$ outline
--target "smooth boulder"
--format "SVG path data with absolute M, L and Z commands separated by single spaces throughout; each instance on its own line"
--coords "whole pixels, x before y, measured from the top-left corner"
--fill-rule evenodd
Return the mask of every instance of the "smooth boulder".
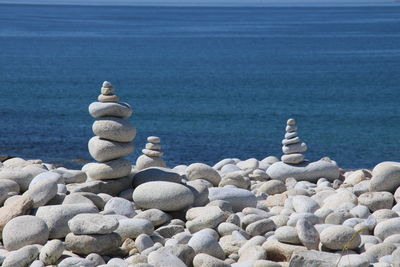
M 194 196 L 191 190 L 187 187 L 181 184 L 169 182 L 159 181 L 151 182 L 144 183 L 135 188 L 133 195 L 133 199 L 136 204 L 140 207 L 146 209 L 150 209 L 154 208 L 159 209 L 165 211 L 177 211 L 185 208 L 193 204 L 194 200 Z
M 5 248 L 10 251 L 19 249 L 23 247 L 28 245 L 39 244 L 45 244 L 49 237 L 49 230 L 44 220 L 37 217 L 28 215 L 24 215 L 15 218 L 9 221 L 4 228 L 2 234 L 3 243 Z

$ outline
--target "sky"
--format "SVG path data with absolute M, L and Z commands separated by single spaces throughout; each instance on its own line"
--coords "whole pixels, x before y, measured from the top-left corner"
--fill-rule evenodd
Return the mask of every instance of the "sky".
M 314 5 L 322 6 L 337 5 L 357 5 L 364 4 L 368 5 L 379 4 L 391 4 L 396 3 L 396 0 L 0 0 L 0 3 L 12 3 L 16 4 L 20 3 L 37 4 L 63 4 L 98 5 L 135 5 L 144 6 L 148 5 L 179 6 L 271 6 L 291 6 Z M 400 0 L 397 1 L 398 4 Z

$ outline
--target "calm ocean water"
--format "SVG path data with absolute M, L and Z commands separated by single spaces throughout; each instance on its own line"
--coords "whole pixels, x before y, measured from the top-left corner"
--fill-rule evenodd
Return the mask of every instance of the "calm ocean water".
M 138 157 L 148 135 L 161 136 L 167 163 L 171 166 L 182 163 L 203 162 L 212 164 L 225 157 L 256 158 L 261 159 L 269 155 L 280 156 L 286 118 L 297 118 L 300 136 L 308 145 L 307 159 L 315 160 L 328 155 L 345 168 L 372 168 L 376 163 L 387 160 L 400 161 L 400 6 L 396 7 L 278 8 L 107 7 L 32 5 L 0 5 L 0 154 L 14 155 L 26 158 L 38 158 L 72 167 L 79 167 L 74 158 L 89 158 L 87 142 L 92 135 L 91 128 L 92 119 L 87 112 L 88 105 L 97 98 L 102 81 L 109 80 L 114 84 L 120 97 L 132 105 L 135 114 L 129 119 L 137 127 L 136 150 L 129 158 L 133 161 Z

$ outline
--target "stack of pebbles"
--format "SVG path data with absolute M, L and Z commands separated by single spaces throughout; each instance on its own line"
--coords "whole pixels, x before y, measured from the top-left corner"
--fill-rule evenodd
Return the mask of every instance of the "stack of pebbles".
M 114 94 L 114 89 L 110 82 L 105 81 L 101 89 L 101 93 L 98 98 L 99 102 L 92 102 L 89 107 L 89 112 L 92 117 L 97 118 L 93 124 L 92 129 L 95 136 L 89 140 L 88 144 L 89 154 L 99 163 L 90 163 L 85 165 L 82 170 L 85 171 L 90 180 L 94 180 L 117 179 L 129 175 L 131 171 L 131 164 L 128 159 L 122 158 L 133 152 L 134 147 L 131 141 L 136 137 L 136 130 L 133 125 L 122 118 L 127 118 L 131 116 L 132 110 L 129 104 L 118 102 L 119 97 Z
M 163 154 L 162 150 L 161 152 L 160 138 L 155 136 L 149 136 L 147 139 L 148 142 L 142 152 L 144 154 L 137 158 L 136 165 L 136 169 L 141 170 L 151 167 L 166 167 L 166 165 L 161 157 Z
M 297 128 L 296 123 L 294 119 L 288 119 L 286 129 L 285 139 L 282 140 L 282 146 L 283 144 L 282 150 L 284 154 L 281 159 L 284 163 L 291 164 L 301 164 L 304 160 L 304 156 L 305 155 L 301 154 L 307 150 L 307 145 L 301 141 L 297 134 Z
M 107 255 L 113 251 L 117 250 L 122 243 L 122 240 L 120 236 L 114 232 L 120 224 L 116 218 L 99 214 L 83 213 L 77 215 L 68 221 L 68 226 L 71 232 L 65 238 L 65 244 L 68 250 L 81 255 L 87 255 L 93 253 L 97 253 L 103 255 Z

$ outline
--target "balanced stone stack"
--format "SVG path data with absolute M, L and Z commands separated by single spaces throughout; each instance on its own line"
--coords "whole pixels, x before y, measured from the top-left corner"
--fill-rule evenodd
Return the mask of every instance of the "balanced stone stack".
M 113 231 L 118 228 L 119 224 L 118 219 L 100 214 L 81 213 L 77 215 L 67 222 L 71 232 L 65 238 L 65 244 L 68 250 L 81 255 L 87 255 L 91 253 L 96 253 L 106 255 L 116 249 L 122 244 L 122 240 L 120 236 Z
M 131 141 L 136 137 L 136 130 L 132 124 L 122 118 L 131 117 L 132 110 L 128 103 L 119 103 L 119 97 L 113 94 L 115 90 L 110 82 L 105 81 L 101 89 L 101 93 L 98 98 L 99 102 L 92 103 L 89 107 L 89 112 L 91 116 L 97 119 L 93 124 L 92 129 L 95 136 L 89 140 L 88 146 L 90 155 L 99 163 L 90 163 L 85 165 L 82 170 L 85 171 L 89 178 L 94 180 L 115 179 L 129 175 L 131 171 L 131 164 L 128 159 L 122 158 L 133 152 L 134 147 Z
M 166 165 L 161 157 L 163 154 L 162 150 L 161 152 L 160 138 L 155 136 L 149 136 L 147 139 L 148 142 L 145 147 L 142 151 L 143 155 L 142 155 L 137 159 L 136 164 L 136 169 L 140 170 L 145 169 L 151 167 L 166 167 Z
M 282 146 L 283 144 L 282 150 L 284 154 L 281 159 L 284 163 L 291 164 L 301 164 L 304 160 L 304 156 L 302 153 L 306 151 L 307 147 L 305 143 L 301 141 L 297 134 L 297 128 L 296 123 L 294 119 L 288 119 L 286 129 L 285 139 L 282 140 Z

